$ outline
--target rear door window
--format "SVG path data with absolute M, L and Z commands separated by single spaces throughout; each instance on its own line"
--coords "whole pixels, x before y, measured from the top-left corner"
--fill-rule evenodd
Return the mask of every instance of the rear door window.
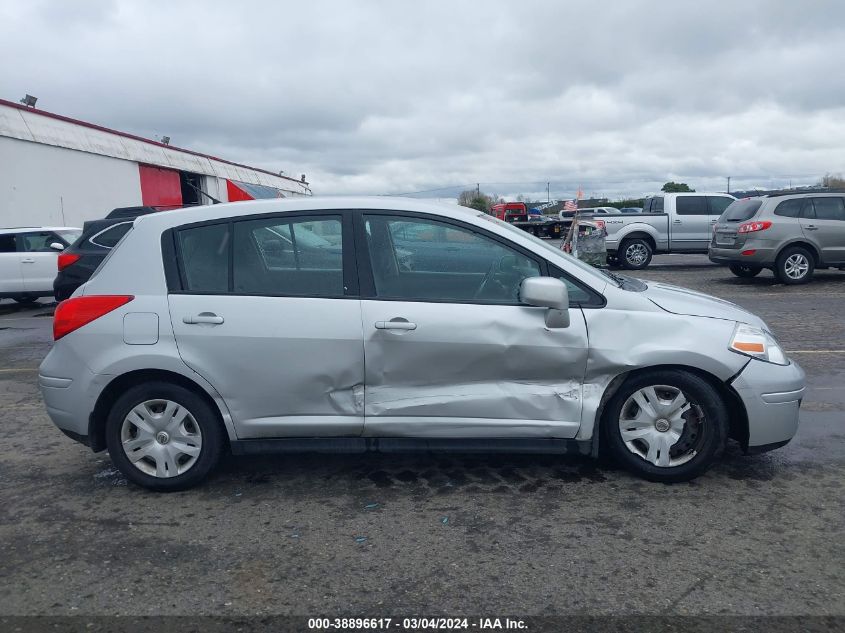
M 16 239 L 17 236 L 14 234 L 5 234 L 0 236 L 0 253 L 10 253 L 17 252 Z
M 834 220 L 845 221 L 845 204 L 843 204 L 843 198 L 837 197 L 817 197 L 812 199 L 815 212 L 815 218 L 819 220 Z
M 342 297 L 344 293 L 342 246 L 342 217 L 322 215 L 317 217 L 274 218 L 234 222 L 233 289 L 236 294 L 254 294 L 274 296 L 295 296 Z
M 705 196 L 678 196 L 676 199 L 676 211 L 677 215 L 694 215 L 699 216 L 708 215 L 708 211 Z

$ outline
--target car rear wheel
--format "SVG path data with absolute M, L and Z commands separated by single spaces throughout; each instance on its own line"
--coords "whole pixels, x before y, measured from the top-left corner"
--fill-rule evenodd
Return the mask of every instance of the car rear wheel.
M 730 271 L 735 275 L 742 278 L 752 278 L 758 275 L 761 271 L 763 267 L 752 266 L 745 264 L 731 264 L 729 267 Z
M 130 481 L 151 490 L 172 491 L 187 489 L 199 483 L 209 474 L 219 461 L 225 442 L 222 426 L 216 414 L 205 400 L 195 393 L 178 385 L 162 382 L 150 382 L 130 389 L 116 401 L 111 410 L 106 423 L 106 441 L 112 461 Z
M 727 409 L 720 395 L 708 382 L 696 375 L 683 371 L 656 370 L 642 373 L 628 379 L 608 403 L 602 421 L 604 438 L 613 457 L 628 469 L 646 479 L 670 483 L 690 480 L 702 474 L 720 458 L 726 444 L 728 420 Z
M 650 263 L 653 255 L 653 251 L 650 244 L 645 240 L 638 238 L 634 238 L 623 241 L 618 255 L 623 266 L 628 269 L 635 270 L 645 269 Z
M 815 260 L 812 254 L 806 249 L 802 247 L 788 247 L 779 255 L 776 261 L 775 271 L 778 278 L 782 283 L 789 285 L 795 285 L 809 282 L 812 278 L 815 267 Z

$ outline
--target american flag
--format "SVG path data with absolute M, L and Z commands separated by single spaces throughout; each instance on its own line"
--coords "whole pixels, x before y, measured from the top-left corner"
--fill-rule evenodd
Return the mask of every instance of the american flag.
M 577 211 L 577 201 L 574 199 L 570 200 L 568 200 L 564 203 L 563 210 L 568 212 L 569 211 L 573 211 L 571 212 Z

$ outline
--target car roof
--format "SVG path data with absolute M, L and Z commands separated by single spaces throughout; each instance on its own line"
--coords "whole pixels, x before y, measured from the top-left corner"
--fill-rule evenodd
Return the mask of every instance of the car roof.
M 735 198 L 732 194 L 725 192 L 699 191 L 694 191 L 690 192 L 661 192 L 646 197 L 656 197 L 679 196 L 723 196 Z
M 457 205 L 410 198 L 382 196 L 310 196 L 279 199 L 279 198 L 208 205 L 164 211 L 140 216 L 135 220 L 136 227 L 141 224 L 148 227 L 156 226 L 162 230 L 190 223 L 263 214 L 322 210 L 346 210 L 350 209 L 412 211 L 450 217 L 470 218 L 480 215 L 478 210 Z
M 20 227 L 16 227 L 0 228 L 0 234 L 4 234 L 37 231 L 67 231 L 65 230 L 81 231 L 81 229 L 77 227 L 55 227 L 33 226 L 22 226 Z
M 769 194 L 763 197 L 770 198 L 778 198 L 790 196 L 795 197 L 804 197 L 813 196 L 817 197 L 834 196 L 842 197 L 843 193 L 845 193 L 845 189 L 841 190 L 835 189 L 837 190 L 825 191 L 796 191 L 780 192 Z

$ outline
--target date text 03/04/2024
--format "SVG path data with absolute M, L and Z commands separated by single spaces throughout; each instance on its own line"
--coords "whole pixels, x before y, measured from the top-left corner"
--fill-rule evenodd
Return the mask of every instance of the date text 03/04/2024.
M 405 630 L 519 630 L 527 628 L 525 622 L 519 619 L 505 618 L 482 618 L 472 619 L 468 618 L 420 617 L 408 617 L 404 618 L 309 618 L 307 627 L 311 630 L 371 630 L 399 628 Z

